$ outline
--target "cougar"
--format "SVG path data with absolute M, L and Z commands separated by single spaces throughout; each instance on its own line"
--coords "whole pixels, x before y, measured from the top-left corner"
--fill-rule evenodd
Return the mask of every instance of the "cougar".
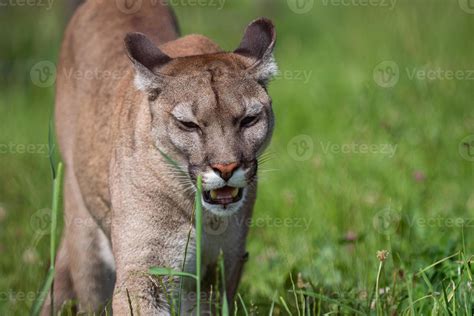
M 77 312 L 94 313 L 109 305 L 115 315 L 165 315 L 170 313 L 169 294 L 148 272 L 150 267 L 165 267 L 195 273 L 195 253 L 193 207 L 198 176 L 202 176 L 203 234 L 201 283 L 205 299 L 209 297 L 219 254 L 223 251 L 226 295 L 231 303 L 238 286 L 246 256 L 247 227 L 256 198 L 258 158 L 270 141 L 274 125 L 272 102 L 265 87 L 277 70 L 273 55 L 276 37 L 273 22 L 262 17 L 249 24 L 238 47 L 232 52 L 225 52 L 211 40 L 201 35 L 180 36 L 174 14 L 164 1 L 139 1 L 140 6 L 130 12 L 126 0 L 108 1 L 88 0 L 77 9 L 65 32 L 57 68 L 55 123 L 58 142 L 65 167 L 64 190 L 64 229 L 57 256 L 54 288 L 43 307 L 43 316 L 58 312 L 66 301 L 75 300 Z M 183 284 L 181 314 L 195 314 L 195 281 L 191 279 Z M 179 283 L 178 278 L 168 278 L 169 282 Z M 210 304 L 204 304 L 204 313 Z

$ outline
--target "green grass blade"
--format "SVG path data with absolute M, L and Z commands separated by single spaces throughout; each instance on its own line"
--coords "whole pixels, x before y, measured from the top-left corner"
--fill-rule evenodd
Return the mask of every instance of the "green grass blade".
M 31 316 L 35 316 L 39 315 L 44 302 L 49 291 L 53 283 L 54 275 L 54 268 L 50 268 L 47 275 L 46 279 L 41 289 L 39 294 L 33 304 L 33 306 L 30 313 Z
M 49 291 L 53 291 L 54 276 L 55 266 L 56 246 L 57 244 L 56 240 L 57 234 L 57 219 L 59 211 L 60 206 L 61 196 L 63 177 L 63 164 L 59 162 L 56 174 L 53 168 L 53 174 L 55 177 L 53 180 L 52 212 L 51 214 L 50 241 L 50 267 L 47 276 L 40 293 L 34 303 L 31 311 L 31 315 L 35 316 L 39 314 Z M 53 297 L 53 293 L 51 293 L 51 306 L 54 306 Z
M 53 197 L 52 209 L 51 220 L 51 228 L 50 251 L 50 261 L 51 267 L 54 267 L 55 258 L 56 254 L 56 248 L 57 242 L 56 244 L 57 230 L 57 220 L 60 206 L 61 196 L 61 191 L 63 179 L 63 164 L 60 162 L 58 165 L 57 176 L 54 180 Z
M 172 316 L 177 315 L 175 310 L 176 304 L 174 297 L 167 286 L 163 280 L 163 278 L 159 278 L 160 286 L 165 294 L 166 300 L 167 301 L 170 308 L 170 316 Z
M 408 295 L 408 301 L 410 310 L 412 315 L 414 316 L 415 314 L 414 303 L 412 285 L 410 281 L 411 279 L 412 281 L 412 275 L 408 275 L 406 278 L 405 284 Z
M 149 269 L 149 274 L 157 276 L 172 276 L 189 277 L 195 279 L 197 279 L 196 275 L 190 273 L 174 270 L 170 268 L 153 267 Z
M 238 314 L 238 306 L 237 301 L 234 300 L 234 316 L 237 316 Z
M 201 203 L 202 187 L 202 176 L 198 176 L 197 181 L 197 189 L 195 197 L 195 219 L 196 241 L 196 309 L 197 315 L 201 315 L 201 309 L 200 305 L 201 297 L 201 271 L 202 249 L 201 245 L 202 239 L 202 207 Z
M 270 309 L 269 316 L 272 316 L 273 314 L 275 303 L 277 294 L 276 290 L 275 293 L 272 299 L 272 303 Z
M 293 315 L 290 310 L 286 302 L 282 296 L 280 296 L 280 300 L 282 303 L 282 304 L 286 311 L 289 315 Z
M 450 316 L 452 316 L 451 309 L 450 311 L 449 305 L 449 301 L 448 296 L 446 292 L 446 288 L 443 280 L 441 280 L 442 290 L 443 296 L 442 296 L 444 301 L 445 309 L 446 313 Z
M 414 309 L 414 305 L 425 300 L 429 298 L 435 299 L 432 294 L 427 294 L 429 295 L 426 295 L 413 301 L 413 302 L 401 313 L 404 314 L 410 309 L 411 312 L 412 310 L 412 316 L 418 315 Z
M 223 294 L 222 305 L 222 315 L 224 316 L 228 316 L 229 314 L 229 310 L 227 298 L 226 289 L 225 277 L 224 262 L 224 256 L 222 251 L 221 249 L 220 254 L 218 260 L 219 267 L 222 281 Z
M 467 273 L 467 275 L 470 281 L 472 282 L 473 280 L 472 274 L 470 270 L 469 261 L 465 256 L 464 253 L 461 253 L 461 259 L 464 267 Z
M 295 284 L 292 275 L 292 273 L 290 273 L 290 278 L 292 286 L 294 297 L 295 303 L 297 308 L 297 312 L 298 316 L 301 316 L 299 305 L 298 299 L 297 297 Z
M 56 164 L 54 155 L 55 149 L 54 135 L 53 130 L 54 130 L 53 123 L 53 116 L 51 116 L 49 120 L 48 133 L 48 156 L 53 180 L 56 179 Z
M 422 275 L 423 273 L 437 265 L 454 257 L 459 255 L 459 251 L 454 254 L 439 260 L 432 264 L 424 268 L 417 273 L 418 276 Z
M 379 291 L 380 282 L 381 274 L 383 266 L 383 261 L 380 261 L 379 264 L 376 280 L 375 293 L 375 301 L 377 313 L 377 315 L 381 315 L 383 314 L 380 300 Z
M 249 315 L 247 309 L 243 300 L 240 294 L 241 293 L 238 293 L 238 297 L 243 308 L 244 314 L 247 316 Z
M 185 248 L 181 270 L 184 271 L 186 263 L 189 246 L 190 241 L 191 239 L 192 227 L 191 227 L 188 232 Z M 178 297 L 178 305 L 177 309 L 178 311 L 178 315 L 181 315 L 181 306 L 183 287 L 183 281 L 182 276 L 180 279 Z M 195 214 L 191 215 L 194 216 L 194 215 Z

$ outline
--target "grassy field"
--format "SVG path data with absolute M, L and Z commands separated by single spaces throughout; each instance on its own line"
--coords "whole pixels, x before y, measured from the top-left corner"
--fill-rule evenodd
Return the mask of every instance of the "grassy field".
M 184 34 L 199 33 L 209 36 L 227 50 L 236 48 L 246 24 L 257 16 L 268 16 L 276 22 L 278 35 L 276 56 L 281 72 L 270 88 L 277 120 L 276 130 L 270 150 L 272 158 L 263 166 L 258 198 L 248 245 L 250 256 L 239 291 L 249 314 L 267 314 L 272 307 L 274 315 L 305 315 L 303 304 L 315 313 L 350 314 L 471 315 L 474 309 L 471 261 L 474 250 L 474 78 L 473 50 L 474 10 L 470 10 L 469 0 L 371 0 L 302 0 L 188 1 L 173 1 Z M 61 3 L 54 2 L 52 8 L 8 6 L 0 9 L 0 230 L 0 315 L 26 315 L 48 270 L 48 210 L 51 206 L 51 176 L 48 157 L 48 126 L 53 107 L 54 87 L 39 87 L 34 70 L 39 61 L 55 62 L 66 18 Z M 390 253 L 383 262 L 376 257 L 381 249 Z M 307 293 L 294 295 L 292 288 Z

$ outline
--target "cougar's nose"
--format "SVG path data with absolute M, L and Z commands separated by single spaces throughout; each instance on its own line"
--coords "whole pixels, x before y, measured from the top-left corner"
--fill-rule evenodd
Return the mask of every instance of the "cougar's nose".
M 220 175 L 220 177 L 226 181 L 228 181 L 232 176 L 235 170 L 240 166 L 239 163 L 235 162 L 234 163 L 224 164 L 212 164 L 211 167 L 216 173 Z

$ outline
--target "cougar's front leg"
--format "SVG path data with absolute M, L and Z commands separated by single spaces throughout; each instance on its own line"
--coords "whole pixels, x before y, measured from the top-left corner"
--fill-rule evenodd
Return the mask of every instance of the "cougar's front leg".
M 116 275 L 117 279 L 113 299 L 113 312 L 117 315 L 130 315 L 133 308 L 133 315 L 169 315 L 169 304 L 165 290 L 157 280 L 149 275 L 148 271 L 150 267 L 165 267 L 180 270 L 184 256 L 187 238 L 190 226 L 189 219 L 168 196 L 133 190 L 123 188 L 113 201 L 112 238 L 113 251 L 116 263 Z M 167 287 L 172 287 L 168 282 Z

